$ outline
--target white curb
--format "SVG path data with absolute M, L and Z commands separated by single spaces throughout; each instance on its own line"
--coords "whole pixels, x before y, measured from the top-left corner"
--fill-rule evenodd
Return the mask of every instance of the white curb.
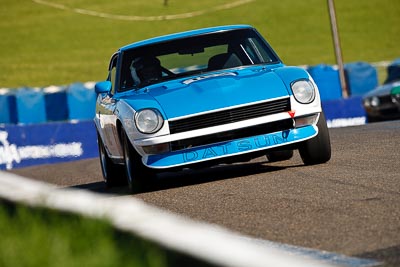
M 54 186 L 41 182 L 35 181 L 5 172 L 0 172 L 0 198 L 33 206 L 37 206 L 71 212 L 91 217 L 106 219 L 112 223 L 116 228 L 130 232 L 139 237 L 156 242 L 161 245 L 198 258 L 210 263 L 222 266 L 237 267 L 274 267 L 278 266 L 282 267 L 291 266 L 301 267 L 324 266 L 334 266 L 307 257 L 296 255 L 272 246 L 261 246 L 248 241 L 239 234 L 218 226 L 195 221 L 154 207 L 132 197 L 106 196 L 82 190 L 72 189 L 59 189 Z

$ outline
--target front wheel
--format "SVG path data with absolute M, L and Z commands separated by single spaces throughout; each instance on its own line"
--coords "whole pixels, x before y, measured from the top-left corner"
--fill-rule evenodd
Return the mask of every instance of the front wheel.
M 122 138 L 123 150 L 124 156 L 125 170 L 127 181 L 129 187 L 132 192 L 139 192 L 143 190 L 146 183 L 150 181 L 155 177 L 155 173 L 142 164 L 140 155 L 136 151 L 131 144 L 128 137 L 125 132 L 122 132 Z
M 319 131 L 317 136 L 302 143 L 299 148 L 299 152 L 303 162 L 306 165 L 311 165 L 324 163 L 330 160 L 331 156 L 331 149 L 329 132 L 327 126 L 325 117 L 323 112 L 321 112 L 317 126 Z
M 293 154 L 293 150 L 281 150 L 279 151 L 272 151 L 267 153 L 266 156 L 270 163 L 271 162 L 276 162 L 281 161 L 288 160 L 292 158 L 294 153 Z
M 97 132 L 98 145 L 100 162 L 103 176 L 105 182 L 107 187 L 112 187 L 118 185 L 122 185 L 126 180 L 124 170 L 122 165 L 116 164 L 112 162 L 107 153 L 106 149 L 102 140 L 99 133 Z

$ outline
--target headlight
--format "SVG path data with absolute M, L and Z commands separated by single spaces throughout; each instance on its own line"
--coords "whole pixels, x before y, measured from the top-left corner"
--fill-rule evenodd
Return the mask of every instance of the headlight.
M 307 80 L 300 80 L 296 81 L 291 84 L 291 88 L 295 98 L 298 102 L 305 104 L 309 103 L 313 101 L 315 97 L 315 90 L 314 86 L 311 81 Z
M 164 121 L 159 111 L 155 109 L 145 109 L 138 111 L 135 116 L 135 123 L 137 128 L 140 132 L 148 134 L 157 132 L 162 126 Z
M 371 105 L 370 99 L 369 98 L 365 98 L 364 100 L 363 98 L 363 106 L 367 108 L 369 108 Z
M 380 102 L 379 98 L 375 96 L 373 98 L 372 96 L 370 103 L 372 107 L 376 107 L 379 106 Z

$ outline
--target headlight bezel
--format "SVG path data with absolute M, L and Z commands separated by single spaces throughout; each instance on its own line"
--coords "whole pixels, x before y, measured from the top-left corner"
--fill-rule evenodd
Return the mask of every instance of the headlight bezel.
M 134 117 L 135 125 L 137 129 L 140 133 L 147 134 L 152 134 L 157 132 L 163 127 L 164 121 L 163 117 L 160 112 L 159 110 L 152 108 L 146 108 L 139 110 L 135 113 Z
M 316 96 L 316 88 L 311 80 L 307 79 L 300 79 L 292 82 L 290 86 L 294 97 L 299 103 L 303 104 L 307 104 L 311 103 L 315 100 Z

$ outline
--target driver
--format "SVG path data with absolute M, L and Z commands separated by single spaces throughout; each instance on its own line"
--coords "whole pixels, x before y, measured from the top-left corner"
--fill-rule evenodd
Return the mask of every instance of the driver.
M 160 62 L 156 57 L 151 56 L 148 56 L 144 57 L 139 57 L 134 59 L 131 64 L 130 68 L 132 77 L 135 85 L 139 85 L 141 83 L 150 83 L 157 80 L 161 79 L 162 75 L 162 71 L 161 67 Z

